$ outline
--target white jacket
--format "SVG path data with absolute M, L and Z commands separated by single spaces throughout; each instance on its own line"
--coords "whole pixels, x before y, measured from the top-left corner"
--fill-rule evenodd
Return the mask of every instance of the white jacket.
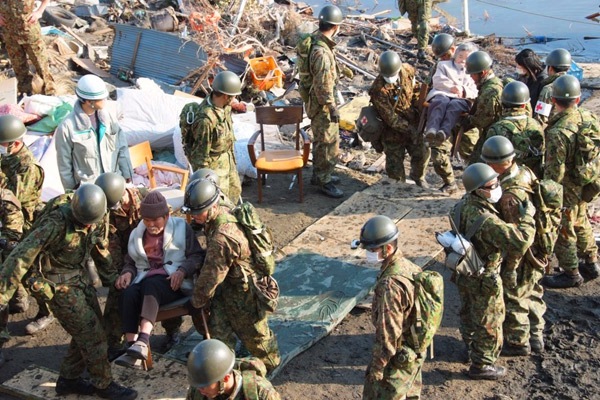
M 115 172 L 129 180 L 132 176 L 133 170 L 131 165 L 127 143 L 120 130 L 117 120 L 107 109 L 97 111 L 98 126 L 98 132 L 93 128 L 89 117 L 82 109 L 79 101 L 77 101 L 73 110 L 57 128 L 55 134 L 55 141 L 58 165 L 61 181 L 65 189 L 73 189 L 80 183 L 93 182 L 102 172 Z M 98 144 L 98 135 L 102 138 Z
M 182 218 L 170 216 L 168 219 L 163 232 L 163 266 L 169 276 L 175 272 L 186 259 L 186 221 Z M 135 263 L 137 270 L 137 274 L 132 284 L 139 283 L 146 275 L 150 267 L 146 253 L 143 244 L 143 238 L 146 227 L 142 220 L 138 225 L 131 233 L 128 244 L 128 254 Z M 185 293 L 193 289 L 193 283 L 192 279 L 185 279 L 181 286 L 181 290 Z
M 466 68 L 462 66 L 455 64 L 453 60 L 447 60 L 438 62 L 434 76 L 432 78 L 432 88 L 425 99 L 428 101 L 439 94 L 454 98 L 459 98 L 460 96 L 450 92 L 450 88 L 455 87 L 455 86 L 463 89 L 466 94 L 464 98 L 469 99 L 475 99 L 478 94 L 477 86 L 469 74 L 466 73 Z

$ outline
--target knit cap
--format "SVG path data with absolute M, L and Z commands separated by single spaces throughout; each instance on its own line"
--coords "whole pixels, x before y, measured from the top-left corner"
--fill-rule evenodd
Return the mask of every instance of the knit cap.
M 164 196 L 158 191 L 151 191 L 143 200 L 140 206 L 140 211 L 142 218 L 147 219 L 155 219 L 166 216 L 169 212 L 169 208 L 166 200 Z

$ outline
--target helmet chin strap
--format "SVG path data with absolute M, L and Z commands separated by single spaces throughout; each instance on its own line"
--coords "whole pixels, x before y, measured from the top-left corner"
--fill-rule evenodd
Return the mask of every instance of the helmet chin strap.
M 224 380 L 220 380 L 222 381 L 219 381 L 219 389 L 218 394 L 220 395 L 224 394 L 225 390 L 225 385 Z

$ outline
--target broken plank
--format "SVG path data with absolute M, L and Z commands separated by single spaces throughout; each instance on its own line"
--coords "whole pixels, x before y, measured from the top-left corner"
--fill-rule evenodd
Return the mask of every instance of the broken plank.
M 81 59 L 75 56 L 70 59 L 76 64 L 87 71 L 101 78 L 109 78 L 112 76 L 105 71 L 99 68 L 89 59 Z
M 377 172 L 381 172 L 385 167 L 385 162 L 386 158 L 385 154 L 383 154 L 372 164 L 364 171 L 373 173 Z

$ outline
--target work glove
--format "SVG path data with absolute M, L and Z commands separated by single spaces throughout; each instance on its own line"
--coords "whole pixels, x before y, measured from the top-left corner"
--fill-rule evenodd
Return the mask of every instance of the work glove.
M 517 274 L 516 270 L 509 270 L 511 271 L 506 271 L 502 273 L 502 280 L 504 287 L 511 289 L 513 289 L 517 287 Z
M 340 122 L 340 116 L 339 112 L 334 104 L 330 104 L 328 105 L 331 122 L 336 124 Z
M 367 379 L 371 382 L 375 382 L 383 380 L 384 376 L 384 374 L 382 370 L 377 370 L 370 368 L 367 372 Z
M 349 67 L 345 66 L 344 67 L 341 74 L 350 79 L 353 79 L 354 75 L 354 73 Z
M 535 207 L 532 203 L 528 201 L 525 201 L 519 204 L 519 211 L 522 218 L 526 215 L 528 215 L 532 217 L 534 216 L 536 211 Z

